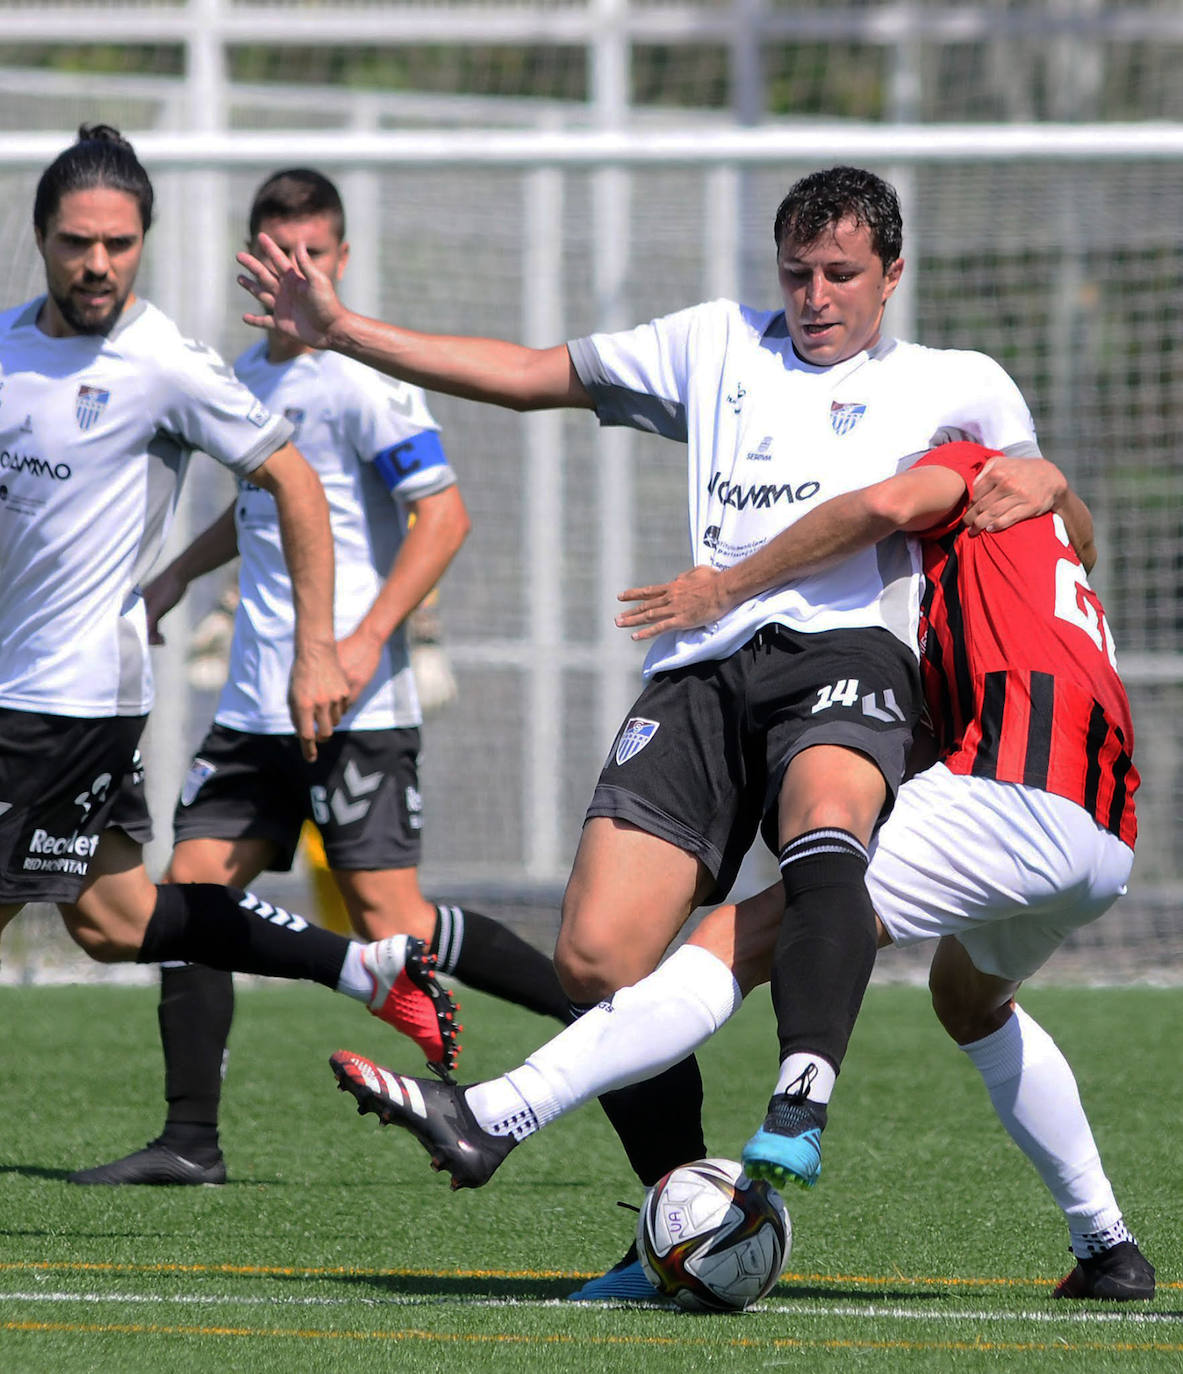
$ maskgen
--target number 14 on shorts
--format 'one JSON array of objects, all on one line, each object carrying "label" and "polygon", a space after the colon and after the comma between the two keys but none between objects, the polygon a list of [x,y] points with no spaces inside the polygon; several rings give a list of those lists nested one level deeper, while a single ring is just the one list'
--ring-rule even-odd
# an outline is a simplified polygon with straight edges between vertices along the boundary
[{"label": "number 14 on shorts", "polygon": [[897,704],[892,688],[881,693],[871,692],[860,695],[860,679],[840,679],[820,687],[817,699],[811,709],[811,714],[815,715],[834,707],[852,708],[860,704],[862,713],[870,718],[882,721],[893,720],[903,722],[906,717]]}]

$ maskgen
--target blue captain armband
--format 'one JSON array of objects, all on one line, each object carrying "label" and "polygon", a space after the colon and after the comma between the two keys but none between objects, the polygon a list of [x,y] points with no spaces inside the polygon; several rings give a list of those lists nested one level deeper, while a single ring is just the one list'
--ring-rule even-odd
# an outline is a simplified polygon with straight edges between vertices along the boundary
[{"label": "blue captain armband", "polygon": [[397,493],[411,478],[427,476],[433,469],[447,468],[447,459],[438,434],[435,430],[424,430],[399,443],[377,453],[373,460],[374,466],[390,493]]}]

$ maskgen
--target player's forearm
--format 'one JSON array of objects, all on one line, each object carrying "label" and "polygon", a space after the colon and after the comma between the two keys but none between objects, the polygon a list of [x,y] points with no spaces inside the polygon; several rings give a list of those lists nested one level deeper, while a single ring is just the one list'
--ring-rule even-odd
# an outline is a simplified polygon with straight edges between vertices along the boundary
[{"label": "player's forearm", "polygon": [[1097,555],[1094,534],[1094,525],[1090,511],[1083,500],[1069,487],[1054,508],[1062,518],[1070,540],[1086,572],[1091,572],[1096,563]]},{"label": "player's forearm", "polygon": [[388,576],[370,608],[353,633],[368,638],[377,646],[382,645],[427,597],[437,585],[470,531],[471,521],[457,489],[453,487],[435,497],[417,503],[416,518],[400,548]]},{"label": "player's forearm", "polygon": [[225,511],[192,541],[163,571],[187,585],[195,579],[228,563],[237,555],[237,538],[234,515],[235,505],[233,500]]},{"label": "player's forearm", "polygon": [[718,572],[718,592],[727,611],[760,593],[820,571],[872,545],[899,528],[898,517],[878,508],[865,490],[836,496],[807,514],[744,560]]},{"label": "player's forearm", "polygon": [[504,340],[427,334],[401,328],[345,310],[335,320],[328,334],[328,347],[398,379],[432,390],[521,410],[574,406],[590,407],[590,398],[575,374],[565,346],[538,350]]},{"label": "player's forearm", "polygon": [[328,505],[319,479],[301,455],[289,444],[268,459],[251,477],[275,497],[282,548],[291,583],[295,620],[294,645],[297,655],[316,646],[335,644],[333,617],[334,557]]}]

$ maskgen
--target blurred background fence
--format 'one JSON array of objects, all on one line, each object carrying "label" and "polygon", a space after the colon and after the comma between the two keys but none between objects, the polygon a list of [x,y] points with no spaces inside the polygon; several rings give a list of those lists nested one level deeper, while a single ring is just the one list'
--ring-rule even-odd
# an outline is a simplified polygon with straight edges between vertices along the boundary
[{"label": "blurred background fence", "polygon": [[[1001,360],[1027,395],[1044,446],[1094,508],[1101,558],[1094,578],[1107,604],[1138,726],[1142,837],[1131,896],[1056,961],[1064,977],[1172,977],[1181,965],[1183,877],[1176,844],[1183,791],[1183,245],[1183,6],[1172,3],[777,4],[770,0],[554,0],[414,3],[24,3],[0,0],[0,216],[5,235],[4,300],[13,304],[41,289],[29,218],[37,174],[84,120],[112,121],[134,139],[160,200],[139,290],[230,358],[249,342],[232,262],[255,185],[279,165],[316,164],[341,180],[353,253],[343,295],[357,308],[425,330],[501,334],[540,345],[641,320],[717,294],[776,305],[771,216],[788,183],[808,170],[842,161],[870,166],[896,183],[905,204],[907,274],[887,317],[891,331],[936,346],[981,349]],[[593,779],[638,685],[639,653],[611,624],[618,589],[678,572],[688,562],[683,450],[644,435],[598,429],[586,414],[518,416],[441,397],[432,402],[474,519],[474,533],[445,581],[440,615],[460,694],[424,731],[425,887],[507,915],[546,943]],[[173,616],[147,748],[159,840],[149,863],[164,865],[172,800],[216,699],[186,673],[187,632],[223,589],[214,577]],[[3,977],[42,977],[67,967],[51,914],[32,912],[5,936]],[[230,497],[221,470],[198,459],[172,542],[200,529]],[[260,879],[259,889],[299,907],[306,896],[300,879]],[[744,878],[749,886],[768,872],[757,858]]]}]

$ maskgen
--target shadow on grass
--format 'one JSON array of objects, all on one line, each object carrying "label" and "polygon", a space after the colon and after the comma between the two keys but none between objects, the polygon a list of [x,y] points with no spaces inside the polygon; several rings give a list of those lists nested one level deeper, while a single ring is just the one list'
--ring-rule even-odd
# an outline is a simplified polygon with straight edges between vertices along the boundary
[{"label": "shadow on grass", "polygon": [[[572,1277],[479,1276],[434,1274],[412,1275],[358,1275],[342,1274],[326,1276],[334,1283],[367,1290],[367,1296],[379,1297],[383,1294],[423,1298],[534,1302],[565,1299],[583,1281]],[[277,1277],[303,1283],[303,1275],[284,1275]]]},{"label": "shadow on grass", "polygon": [[0,1176],[9,1175],[31,1178],[59,1181],[66,1181],[74,1171],[73,1169],[52,1169],[34,1165],[14,1164],[0,1162]]}]

